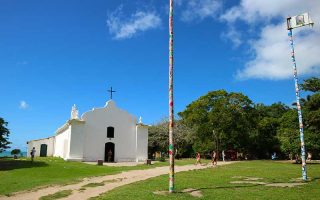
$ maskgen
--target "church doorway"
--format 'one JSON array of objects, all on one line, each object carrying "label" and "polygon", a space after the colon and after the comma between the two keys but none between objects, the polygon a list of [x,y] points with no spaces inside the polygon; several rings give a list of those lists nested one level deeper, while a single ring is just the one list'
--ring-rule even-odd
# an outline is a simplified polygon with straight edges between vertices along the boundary
[{"label": "church doorway", "polygon": [[111,142],[107,142],[109,143],[105,143],[105,162],[114,162],[115,148],[115,144]]},{"label": "church doorway", "polygon": [[40,157],[46,157],[47,155],[47,145],[45,144],[41,144],[40,151]]}]

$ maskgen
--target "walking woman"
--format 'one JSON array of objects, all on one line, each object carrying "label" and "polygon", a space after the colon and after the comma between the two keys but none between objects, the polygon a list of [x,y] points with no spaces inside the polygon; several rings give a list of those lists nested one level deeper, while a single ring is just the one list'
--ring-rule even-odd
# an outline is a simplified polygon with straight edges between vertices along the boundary
[{"label": "walking woman", "polygon": [[212,154],[212,165],[215,166],[217,165],[217,155],[216,151],[213,151]]},{"label": "walking woman", "polygon": [[196,155],[196,161],[195,165],[200,164],[201,166],[201,156],[199,152],[197,152]]}]

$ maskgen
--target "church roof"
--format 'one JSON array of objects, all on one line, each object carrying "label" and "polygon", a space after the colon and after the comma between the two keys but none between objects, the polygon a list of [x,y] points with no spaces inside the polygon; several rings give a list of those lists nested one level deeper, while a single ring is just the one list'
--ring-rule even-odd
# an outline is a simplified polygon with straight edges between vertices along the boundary
[{"label": "church roof", "polygon": [[71,119],[69,120],[63,125],[56,130],[55,134],[57,135],[61,133],[67,129],[71,124],[72,122],[76,122],[85,123],[85,122],[84,120],[76,119]]},{"label": "church roof", "polygon": [[29,144],[27,143],[34,141],[38,141],[48,139],[54,138],[56,136],[52,136],[50,137],[44,138],[33,140],[28,141],[25,143]]}]

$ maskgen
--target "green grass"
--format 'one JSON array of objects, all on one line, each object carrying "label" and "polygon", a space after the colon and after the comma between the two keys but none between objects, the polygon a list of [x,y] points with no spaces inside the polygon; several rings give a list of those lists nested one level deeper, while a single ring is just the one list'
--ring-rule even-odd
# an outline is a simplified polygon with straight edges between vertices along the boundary
[{"label": "green grass", "polygon": [[264,178],[261,181],[269,183],[291,182],[300,178],[301,172],[301,165],[268,161],[249,161],[202,170],[197,170],[186,172],[177,173],[175,181],[175,193],[164,196],[153,194],[154,191],[168,191],[168,176],[166,175],[124,186],[113,190],[95,199],[104,200],[115,199],[128,200],[133,198],[142,200],[147,199],[163,200],[172,199],[198,199],[187,193],[182,193],[183,189],[192,188],[200,190],[203,195],[200,199],[248,199],[264,199],[268,200],[289,199],[320,199],[320,165],[316,164],[308,165],[308,172],[310,179],[306,185],[291,188],[269,187],[264,185],[239,183],[235,185],[229,182],[245,179],[238,177],[253,177]]},{"label": "green grass", "polygon": [[40,200],[53,200],[63,198],[68,196],[72,194],[72,190],[64,190],[62,191],[56,192],[56,193],[44,196],[39,199]]},{"label": "green grass", "polygon": [[[167,166],[169,162],[158,162],[153,165],[141,165],[130,167],[112,167],[92,165],[79,162],[67,162],[62,159],[56,158],[49,157],[45,158],[36,158],[33,163],[26,159],[20,159],[14,160],[10,158],[0,158],[0,195],[5,195],[9,196],[11,193],[19,191],[33,189],[42,186],[47,186],[55,184],[67,184],[75,182],[87,177],[97,176],[120,173],[124,171],[140,169],[147,169],[162,166]],[[194,160],[190,159],[191,160],[177,160],[176,165],[184,165],[194,163]]]}]

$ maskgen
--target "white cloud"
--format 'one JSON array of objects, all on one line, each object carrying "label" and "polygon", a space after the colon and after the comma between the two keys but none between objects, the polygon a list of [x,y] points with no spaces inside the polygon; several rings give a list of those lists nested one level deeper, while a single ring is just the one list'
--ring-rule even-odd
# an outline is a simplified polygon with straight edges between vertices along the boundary
[{"label": "white cloud", "polygon": [[[240,79],[258,78],[261,79],[284,79],[292,77],[292,65],[290,55],[289,39],[287,33],[285,21],[286,17],[295,15],[309,11],[314,22],[320,22],[320,6],[316,1],[308,0],[270,0],[266,1],[262,0],[242,0],[239,6],[236,6],[226,11],[219,19],[228,22],[230,27],[235,28],[234,24],[239,20],[244,22],[251,26],[255,26],[259,25],[263,28],[257,32],[259,39],[246,38],[251,48],[251,53],[255,56],[246,63],[244,69],[238,70],[236,77]],[[320,73],[320,58],[318,55],[320,48],[318,44],[320,44],[320,30],[316,23],[315,28],[311,30],[307,28],[294,29],[294,33],[296,56],[298,71],[298,75],[316,74]]]},{"label": "white cloud", "polygon": [[122,11],[122,7],[120,6],[119,8],[110,14],[109,15],[107,21],[107,26],[109,30],[110,34],[114,35],[114,39],[126,39],[131,38],[135,35],[140,32],[146,31],[150,29],[154,29],[160,26],[161,24],[161,18],[154,12],[146,11],[148,12],[141,11],[137,11],[133,14],[132,14],[130,18],[126,19],[123,15]]},{"label": "white cloud", "polygon": [[[188,0],[186,6],[186,8],[182,10],[181,16],[181,20],[186,22],[193,21],[198,19],[202,20],[205,18],[209,17],[213,18],[217,16],[218,16],[219,11],[222,7],[222,5],[221,1],[217,0]],[[182,5],[182,0],[177,2],[178,5]]]},{"label": "white cloud", "polygon": [[[292,65],[290,54],[289,38],[285,32],[286,24],[281,24],[277,25],[271,25],[266,27],[262,30],[260,39],[257,40],[252,43],[252,51],[256,54],[255,58],[246,63],[245,68],[241,70],[237,73],[237,77],[241,79],[253,78],[270,79],[281,79],[292,78],[293,74]],[[307,30],[301,31],[296,32],[295,48],[298,72],[299,75],[314,74],[320,73],[320,60],[318,54],[320,51],[320,46],[314,44],[320,44],[320,39],[319,32],[315,31],[306,31],[309,33],[302,33]]]},{"label": "white cloud", "polygon": [[19,108],[24,110],[28,108],[29,106],[26,101],[23,100],[21,101],[20,102]]},{"label": "white cloud", "polygon": [[230,26],[227,31],[223,32],[222,33],[221,35],[222,39],[230,40],[233,44],[233,47],[236,48],[240,46],[243,42],[242,41],[241,34],[234,28],[236,27]]},{"label": "white cloud", "polygon": [[229,22],[233,22],[240,19],[249,23],[253,23],[257,22],[261,20],[269,20],[275,17],[284,16],[297,12],[301,11],[301,7],[309,4],[310,3],[305,3],[311,0],[304,1],[306,0],[266,0],[268,1],[262,0],[241,0],[240,5],[233,7],[225,12],[220,18]]}]

